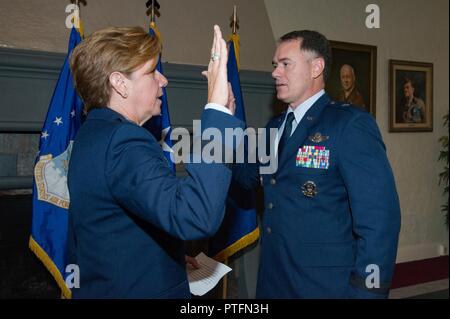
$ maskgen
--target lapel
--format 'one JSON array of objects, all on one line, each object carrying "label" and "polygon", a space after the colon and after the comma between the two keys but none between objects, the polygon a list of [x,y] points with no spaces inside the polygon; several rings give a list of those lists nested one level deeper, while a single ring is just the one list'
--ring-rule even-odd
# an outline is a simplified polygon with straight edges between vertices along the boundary
[{"label": "lapel", "polygon": [[279,159],[278,170],[279,170],[290,160],[295,161],[295,157],[299,147],[303,145],[305,140],[310,134],[310,128],[314,126],[318,122],[323,111],[330,101],[330,97],[325,93],[319,98],[305,114],[292,135],[285,146],[283,153]]}]

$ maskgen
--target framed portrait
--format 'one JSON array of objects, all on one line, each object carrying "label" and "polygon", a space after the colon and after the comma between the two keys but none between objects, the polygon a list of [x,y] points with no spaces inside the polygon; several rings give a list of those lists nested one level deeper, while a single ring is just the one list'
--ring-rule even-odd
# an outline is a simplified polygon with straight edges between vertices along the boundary
[{"label": "framed portrait", "polygon": [[395,60],[389,60],[389,132],[420,132],[433,130],[433,63],[416,62]]},{"label": "framed portrait", "polygon": [[365,109],[375,117],[376,115],[376,72],[377,50],[376,46],[352,43],[334,41],[330,41],[332,53],[332,62],[330,74],[326,84],[326,90],[334,100],[352,104]]}]

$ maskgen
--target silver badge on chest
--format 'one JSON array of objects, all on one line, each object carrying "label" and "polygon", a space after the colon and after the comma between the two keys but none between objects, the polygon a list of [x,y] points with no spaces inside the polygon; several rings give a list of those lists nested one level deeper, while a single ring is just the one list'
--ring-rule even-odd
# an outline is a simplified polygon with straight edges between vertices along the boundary
[{"label": "silver badge on chest", "polygon": [[329,139],[329,136],[323,135],[319,132],[318,132],[313,135],[309,136],[309,140],[315,143],[320,143]]}]

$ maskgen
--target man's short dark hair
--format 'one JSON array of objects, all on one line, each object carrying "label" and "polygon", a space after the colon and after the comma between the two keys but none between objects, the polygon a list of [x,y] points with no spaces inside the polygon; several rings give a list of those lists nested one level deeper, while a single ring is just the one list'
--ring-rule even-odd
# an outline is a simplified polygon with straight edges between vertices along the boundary
[{"label": "man's short dark hair", "polygon": [[299,31],[293,31],[286,34],[282,36],[279,40],[279,42],[284,42],[292,40],[297,40],[301,41],[300,50],[305,51],[311,52],[324,59],[325,64],[323,73],[324,75],[324,83],[327,80],[330,72],[331,64],[331,50],[329,42],[324,35],[320,33],[315,31],[305,30]]},{"label": "man's short dark hair", "polygon": [[411,83],[410,84],[415,90],[415,83],[411,78],[405,77],[403,81],[403,86],[407,84],[407,83]]}]

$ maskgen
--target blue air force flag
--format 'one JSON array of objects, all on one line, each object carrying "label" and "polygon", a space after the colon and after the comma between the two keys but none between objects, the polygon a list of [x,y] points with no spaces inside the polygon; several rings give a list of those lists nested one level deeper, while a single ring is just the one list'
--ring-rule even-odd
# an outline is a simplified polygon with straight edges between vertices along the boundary
[{"label": "blue air force flag", "polygon": [[33,198],[33,209],[32,230],[29,242],[30,248],[44,264],[56,280],[66,298],[71,298],[71,293],[65,284],[67,256],[66,251],[68,224],[68,210],[70,198],[67,186],[67,172],[73,141],[82,121],[82,101],[76,93],[74,87],[68,61],[70,54],[76,45],[81,42],[80,33],[72,27],[68,48],[68,53],[66,57],[49,106],[40,138],[39,152],[34,169]]}]

